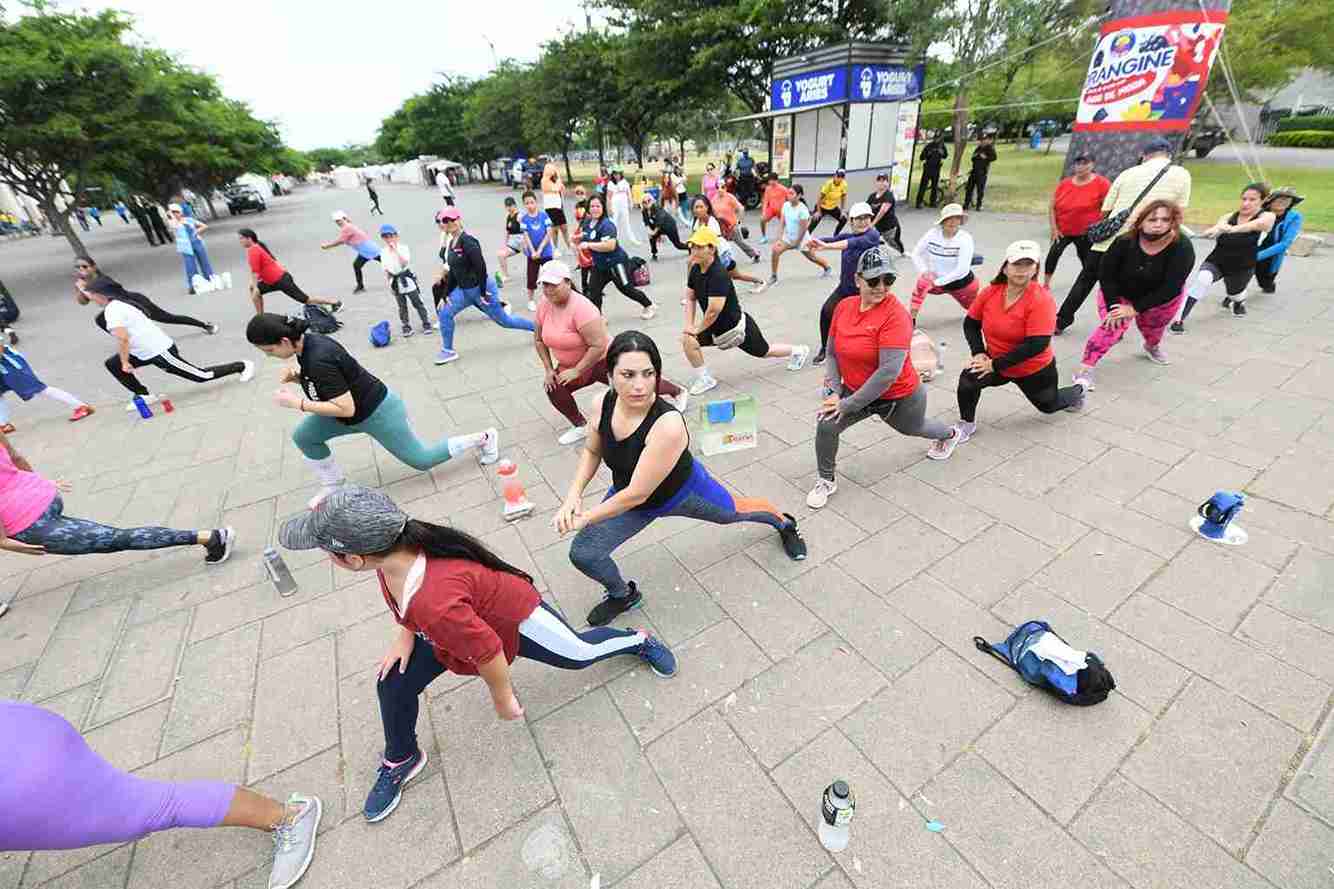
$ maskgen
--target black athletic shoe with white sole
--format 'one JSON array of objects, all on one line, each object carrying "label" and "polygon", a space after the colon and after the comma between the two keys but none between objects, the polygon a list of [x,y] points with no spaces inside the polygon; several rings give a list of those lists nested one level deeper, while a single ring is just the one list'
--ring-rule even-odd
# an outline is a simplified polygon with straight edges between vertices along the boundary
[{"label": "black athletic shoe with white sole", "polygon": [[235,538],[234,527],[228,526],[213,530],[206,546],[207,555],[205,560],[207,564],[219,564],[226,561],[230,557]]},{"label": "black athletic shoe with white sole", "polygon": [[628,583],[629,591],[628,596],[618,597],[606,596],[587,614],[587,621],[590,626],[602,626],[607,624],[623,613],[639,606],[642,601],[642,595],[633,580]]},{"label": "black athletic shoe with white sole", "polygon": [[799,561],[806,559],[807,555],[807,546],[798,529],[797,522],[794,516],[784,513],[784,517],[788,521],[779,529],[780,539],[785,552],[792,560]]}]

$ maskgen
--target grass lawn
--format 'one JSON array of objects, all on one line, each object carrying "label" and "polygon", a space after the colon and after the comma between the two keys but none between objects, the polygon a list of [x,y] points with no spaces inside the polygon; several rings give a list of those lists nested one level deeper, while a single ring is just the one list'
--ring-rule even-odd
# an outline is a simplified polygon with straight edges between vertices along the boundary
[{"label": "grass lawn", "polygon": [[[997,146],[999,159],[991,168],[985,203],[988,210],[1045,215],[1055,186],[1059,180],[1064,161],[1064,156],[1003,144]],[[1188,224],[1201,229],[1213,224],[1220,216],[1237,208],[1241,189],[1249,182],[1241,165],[1197,161],[1192,156],[1184,164],[1193,176],[1191,205],[1186,214]],[[1309,232],[1334,232],[1334,176],[1326,169],[1283,167],[1265,167],[1271,186],[1292,185],[1307,199],[1300,207],[1305,219],[1304,229]],[[712,159],[721,170],[722,157],[689,156],[686,163],[689,194],[697,194],[706,163]],[[571,165],[577,180],[590,183],[597,170],[596,163]],[[632,162],[623,166],[633,183],[639,174]],[[648,170],[653,183],[661,171],[661,165],[651,165]],[[966,160],[960,175],[967,175]],[[756,161],[766,158],[756,153]]]}]

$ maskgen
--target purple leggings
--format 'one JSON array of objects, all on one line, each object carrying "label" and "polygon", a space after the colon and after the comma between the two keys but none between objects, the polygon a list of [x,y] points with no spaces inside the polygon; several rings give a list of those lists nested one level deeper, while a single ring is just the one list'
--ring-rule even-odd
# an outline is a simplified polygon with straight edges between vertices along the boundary
[{"label": "purple leggings", "polygon": [[[1136,315],[1134,322],[1139,329],[1147,348],[1156,347],[1162,340],[1164,333],[1175,317],[1185,295],[1184,291],[1171,301],[1149,309]],[[1094,367],[1114,345],[1119,342],[1131,324],[1127,321],[1118,327],[1107,329],[1099,324],[1086,342],[1082,364],[1087,367]],[[1109,310],[1100,287],[1097,293],[1097,309],[1100,320],[1106,317]]]},{"label": "purple leggings", "polygon": [[0,699],[0,748],[5,758],[0,785],[0,851],[57,850],[128,841],[174,827],[216,828],[224,819],[237,789],[233,785],[206,781],[175,783],[146,780],[120,771],[90,749],[78,731],[62,717],[38,706]]}]

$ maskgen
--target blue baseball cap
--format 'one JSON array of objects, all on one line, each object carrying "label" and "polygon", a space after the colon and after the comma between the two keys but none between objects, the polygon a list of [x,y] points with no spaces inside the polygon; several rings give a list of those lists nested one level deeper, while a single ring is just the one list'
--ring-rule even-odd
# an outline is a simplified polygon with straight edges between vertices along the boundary
[{"label": "blue baseball cap", "polygon": [[379,233],[382,237],[390,235],[396,236],[399,234],[396,228],[391,224],[385,223],[380,228]]},{"label": "blue baseball cap", "polygon": [[1144,146],[1144,153],[1149,154],[1162,153],[1171,154],[1172,150],[1172,143],[1164,137],[1159,136],[1152,139]]}]

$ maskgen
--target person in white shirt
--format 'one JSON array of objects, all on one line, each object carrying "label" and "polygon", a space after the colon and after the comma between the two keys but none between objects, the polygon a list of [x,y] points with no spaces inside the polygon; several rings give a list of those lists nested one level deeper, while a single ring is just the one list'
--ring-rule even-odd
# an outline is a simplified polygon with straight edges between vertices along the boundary
[{"label": "person in white shirt", "polygon": [[771,276],[769,280],[770,287],[778,282],[778,266],[781,255],[790,250],[799,250],[804,257],[822,269],[821,277],[828,277],[833,274],[829,264],[810,250],[804,249],[809,238],[809,230],[812,214],[803,201],[804,191],[801,185],[797,184],[790,189],[788,199],[783,206],[781,213],[783,228],[782,236],[774,242],[771,252]]},{"label": "person in white shirt", "polygon": [[[247,360],[201,368],[192,364],[181,356],[175,343],[162,329],[134,305],[108,296],[100,285],[103,279],[99,278],[86,287],[90,299],[104,307],[103,316],[106,331],[119,341],[117,354],[110,356],[105,363],[107,370],[127,389],[149,404],[159,400],[135,376],[134,369],[151,364],[170,374],[198,383],[208,382],[230,375],[239,375],[241,382],[247,382],[254,376],[254,363]],[[132,400],[126,410],[136,410]]]},{"label": "person in white shirt", "polygon": [[979,285],[971,270],[975,249],[973,238],[963,227],[967,217],[960,204],[950,203],[940,210],[937,224],[921,236],[911,254],[911,259],[918,272],[918,277],[912,293],[909,311],[914,324],[927,294],[949,293],[966,312],[978,293]]},{"label": "person in white shirt", "polygon": [[631,185],[625,178],[622,170],[618,168],[612,171],[606,187],[606,192],[611,219],[619,235],[632,245],[639,246],[643,243],[632,229],[630,218]]},{"label": "person in white shirt", "polygon": [[433,331],[430,315],[422,302],[420,284],[410,267],[411,253],[407,245],[400,242],[398,230],[392,225],[386,223],[380,227],[380,236],[386,247],[381,252],[381,263],[398,306],[402,334],[405,338],[413,336],[414,332],[409,320],[408,303],[409,299],[418,312],[424,332],[429,333]]},{"label": "person in white shirt", "polygon": [[442,199],[447,206],[455,206],[455,193],[452,184],[448,175],[448,170],[441,169],[436,172],[436,183]]}]

